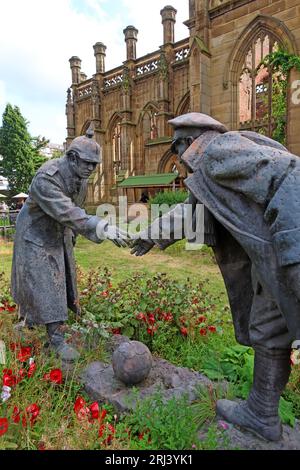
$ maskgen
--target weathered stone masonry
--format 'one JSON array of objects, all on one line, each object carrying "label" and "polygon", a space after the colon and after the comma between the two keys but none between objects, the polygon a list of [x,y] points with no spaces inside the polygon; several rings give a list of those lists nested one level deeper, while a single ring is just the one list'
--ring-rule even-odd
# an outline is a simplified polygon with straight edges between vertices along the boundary
[{"label": "weathered stone masonry", "polygon": [[[174,32],[177,11],[169,5],[161,11],[164,36],[164,42],[160,49],[137,59],[136,48],[139,31],[133,26],[128,26],[124,31],[126,46],[126,60],[119,67],[105,72],[106,46],[100,42],[94,45],[94,53],[96,61],[96,73],[89,80],[81,70],[81,60],[77,57],[71,57],[72,85],[68,93],[66,110],[67,118],[67,143],[71,142],[74,137],[83,134],[88,126],[93,123],[97,140],[103,148],[103,162],[89,188],[88,205],[96,205],[102,201],[115,201],[118,194],[117,182],[128,176],[173,172],[176,166],[179,173],[183,172],[169,150],[172,133],[168,120],[175,116],[189,111],[204,112],[223,122],[231,129],[246,128],[257,130],[264,125],[254,116],[242,126],[240,120],[240,77],[249,50],[256,41],[268,41],[283,46],[291,53],[300,54],[300,0],[189,0],[189,18],[185,23],[188,29],[186,39],[176,42]],[[292,84],[297,84],[300,74],[293,70],[290,77],[287,118],[287,144],[291,152],[300,155],[300,105],[292,101]],[[137,198],[140,193],[132,193],[131,199]],[[251,106],[255,111],[254,96]]]}]

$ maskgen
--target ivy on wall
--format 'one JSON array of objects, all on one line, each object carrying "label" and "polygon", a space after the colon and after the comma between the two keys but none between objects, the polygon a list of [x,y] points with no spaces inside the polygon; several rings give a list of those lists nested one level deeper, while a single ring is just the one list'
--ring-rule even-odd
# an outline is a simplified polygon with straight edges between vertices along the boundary
[{"label": "ivy on wall", "polygon": [[296,68],[300,73],[300,56],[289,53],[281,49],[279,49],[266,56],[262,64],[270,68],[275,72],[279,72],[283,75],[287,76],[292,68]]},{"label": "ivy on wall", "polygon": [[286,126],[287,104],[288,79],[291,69],[296,68],[300,73],[300,56],[289,53],[281,49],[280,49],[271,53],[265,57],[262,63],[267,68],[272,71],[273,79],[272,102],[272,115],[274,119],[275,125],[272,138],[278,141],[284,145],[286,144]]}]

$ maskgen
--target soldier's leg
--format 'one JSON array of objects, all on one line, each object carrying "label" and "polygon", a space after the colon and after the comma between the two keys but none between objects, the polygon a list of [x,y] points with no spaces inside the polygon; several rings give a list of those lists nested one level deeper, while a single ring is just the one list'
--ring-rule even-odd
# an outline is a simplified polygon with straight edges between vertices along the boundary
[{"label": "soldier's leg", "polygon": [[282,435],[282,427],[278,413],[280,397],[288,382],[291,369],[290,363],[291,345],[291,339],[284,319],[273,300],[265,290],[259,285],[255,293],[250,323],[250,339],[255,352],[254,377],[253,386],[248,399],[241,404],[225,400],[220,400],[217,405],[217,411],[226,419],[231,422],[251,431],[268,440],[279,441]]},{"label": "soldier's leg", "polygon": [[66,343],[63,328],[63,322],[55,322],[53,323],[47,323],[46,327],[49,339],[49,345],[51,349],[57,353],[57,354],[63,361],[70,362],[76,361],[79,357],[78,351],[70,345]]}]

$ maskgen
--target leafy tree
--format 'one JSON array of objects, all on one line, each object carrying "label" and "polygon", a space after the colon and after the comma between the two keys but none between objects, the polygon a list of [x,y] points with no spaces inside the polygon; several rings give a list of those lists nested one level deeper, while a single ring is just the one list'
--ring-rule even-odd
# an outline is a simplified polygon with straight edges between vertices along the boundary
[{"label": "leafy tree", "polygon": [[7,103],[2,119],[2,127],[0,127],[0,154],[3,158],[1,163],[3,174],[8,180],[11,193],[27,192],[32,179],[37,169],[46,160],[40,154],[40,146],[45,144],[46,140],[39,138],[32,138],[28,130],[28,122],[22,115],[18,107]]},{"label": "leafy tree", "polygon": [[35,171],[37,171],[47,159],[43,154],[42,156],[41,150],[45,148],[49,143],[49,140],[48,140],[44,137],[39,136],[37,137],[32,138],[32,142],[34,150],[35,156],[34,161]]},{"label": "leafy tree", "polygon": [[64,151],[58,149],[54,149],[56,150],[53,150],[51,160],[60,158],[64,155]]}]

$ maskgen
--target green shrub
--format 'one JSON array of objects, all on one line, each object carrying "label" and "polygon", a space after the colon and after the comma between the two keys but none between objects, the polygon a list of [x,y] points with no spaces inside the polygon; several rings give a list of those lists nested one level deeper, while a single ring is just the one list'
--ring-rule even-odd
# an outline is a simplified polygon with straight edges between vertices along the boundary
[{"label": "green shrub", "polygon": [[[222,355],[221,361],[216,359],[214,356],[207,360],[202,369],[202,372],[209,378],[213,380],[221,380],[225,379],[234,384],[234,388],[236,396],[245,399],[248,397],[251,389],[253,380],[254,360],[253,349],[244,346],[238,345],[226,349]],[[286,400],[282,397],[280,401],[279,412],[282,422],[293,427],[295,424],[295,415],[293,407],[293,403]]]},{"label": "green shrub", "polygon": [[144,342],[152,351],[156,350],[156,341],[159,345],[162,337],[164,344],[171,342],[176,338],[187,338],[192,341],[200,336],[199,330],[202,331],[203,338],[219,333],[219,329],[213,326],[212,319],[215,315],[217,299],[208,294],[204,282],[192,285],[189,279],[185,282],[175,281],[162,272],[153,276],[142,273],[133,274],[117,286],[113,286],[111,282],[111,274],[107,269],[95,271],[90,271],[87,277],[82,279],[81,303],[83,315],[80,322],[72,327],[89,334],[97,331],[100,336],[107,337],[109,333],[126,335],[132,339]]},{"label": "green shrub", "polygon": [[155,204],[161,205],[164,204],[171,206],[175,204],[179,204],[184,202],[188,197],[188,192],[183,190],[180,190],[176,191],[169,191],[157,193],[155,197],[150,199],[149,202],[150,205]]},{"label": "green shrub", "polygon": [[197,444],[197,430],[198,426],[193,417],[193,410],[188,401],[187,397],[177,398],[173,398],[167,401],[163,397],[158,390],[153,396],[145,400],[137,402],[136,408],[132,415],[127,420],[133,435],[138,436],[133,440],[131,448],[135,448],[140,450],[145,449],[171,450],[174,449],[178,450],[191,449]]}]

